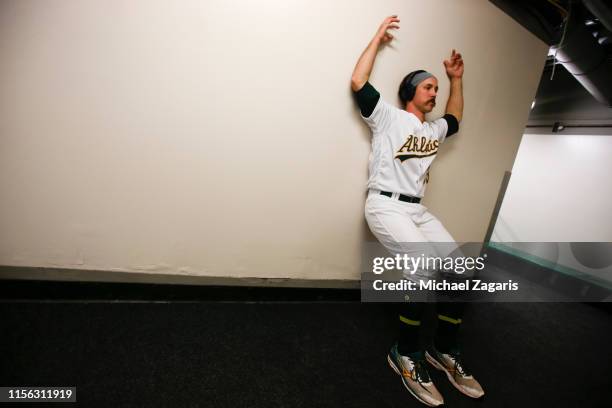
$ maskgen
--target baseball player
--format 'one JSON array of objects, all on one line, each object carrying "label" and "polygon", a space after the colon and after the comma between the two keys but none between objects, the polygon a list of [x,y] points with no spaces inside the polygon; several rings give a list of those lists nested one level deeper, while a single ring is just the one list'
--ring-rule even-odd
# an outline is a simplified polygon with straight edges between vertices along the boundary
[{"label": "baseball player", "polygon": [[[449,59],[444,64],[451,88],[446,107],[446,113],[442,118],[429,122],[424,116],[435,108],[438,86],[438,78],[423,70],[411,72],[402,81],[399,88],[400,109],[383,100],[378,92],[368,81],[379,48],[392,41],[393,35],[388,31],[399,29],[399,17],[395,14],[385,19],[357,62],[352,76],[351,87],[363,118],[372,130],[372,151],[369,164],[368,196],[365,207],[365,216],[371,231],[389,252],[420,256],[424,247],[416,243],[456,243],[439,220],[420,204],[428,182],[429,169],[442,143],[458,131],[463,111],[462,79],[464,66],[461,54],[453,50]],[[388,353],[388,361],[393,370],[400,375],[405,386],[418,400],[429,406],[443,405],[443,398],[431,380],[425,362],[445,373],[452,384],[461,392],[475,399],[485,395],[482,387],[468,371],[462,361],[457,336],[462,319],[463,303],[441,303],[437,304],[438,322],[434,344],[425,353],[418,342],[423,303],[404,303],[399,316],[399,338]],[[409,279],[429,279],[432,271],[420,270],[415,275],[405,276]]]}]

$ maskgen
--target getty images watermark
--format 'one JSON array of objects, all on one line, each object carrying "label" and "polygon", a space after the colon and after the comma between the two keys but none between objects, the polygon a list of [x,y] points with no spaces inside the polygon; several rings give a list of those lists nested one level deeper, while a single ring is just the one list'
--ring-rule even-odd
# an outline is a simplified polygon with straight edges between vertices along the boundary
[{"label": "getty images watermark", "polygon": [[361,298],[362,302],[449,301],[472,302],[612,302],[612,243],[516,242],[435,242],[393,242],[383,246],[380,242],[368,241],[361,248]]},{"label": "getty images watermark", "polygon": [[[519,287],[518,283],[511,280],[504,282],[486,282],[481,279],[469,278],[458,280],[439,279],[431,278],[429,271],[447,271],[464,277],[466,273],[484,271],[486,255],[475,257],[464,256],[452,257],[427,256],[423,254],[417,257],[397,254],[393,257],[376,257],[372,259],[372,273],[377,276],[389,271],[401,271],[404,275],[413,276],[417,279],[410,279],[406,278],[391,282],[376,278],[371,284],[374,291],[412,291],[416,290],[427,291],[486,291],[492,293],[496,291],[516,291]],[[417,274],[420,270],[424,273]]]}]

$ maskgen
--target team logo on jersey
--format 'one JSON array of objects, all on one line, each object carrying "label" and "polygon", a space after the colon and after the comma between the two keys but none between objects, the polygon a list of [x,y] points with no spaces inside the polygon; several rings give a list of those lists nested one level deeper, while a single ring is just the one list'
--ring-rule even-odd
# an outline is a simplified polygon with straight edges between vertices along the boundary
[{"label": "team logo on jersey", "polygon": [[436,155],[439,145],[439,140],[432,140],[425,137],[419,137],[412,135],[410,135],[404,145],[396,152],[395,158],[400,160],[401,162],[413,158],[421,158]]}]

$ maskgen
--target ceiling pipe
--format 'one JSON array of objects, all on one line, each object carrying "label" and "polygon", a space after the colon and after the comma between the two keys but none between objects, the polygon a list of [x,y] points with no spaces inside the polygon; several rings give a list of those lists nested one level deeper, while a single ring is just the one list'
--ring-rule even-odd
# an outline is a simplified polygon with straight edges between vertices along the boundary
[{"label": "ceiling pipe", "polygon": [[601,23],[605,26],[608,31],[612,31],[612,8],[610,4],[600,0],[582,0],[585,6],[592,14],[596,16]]},{"label": "ceiling pipe", "polygon": [[584,25],[570,14],[566,33],[562,43],[551,48],[552,54],[556,56],[557,62],[561,63],[576,79],[579,83],[601,103],[612,107],[612,70],[605,49],[601,46]]}]

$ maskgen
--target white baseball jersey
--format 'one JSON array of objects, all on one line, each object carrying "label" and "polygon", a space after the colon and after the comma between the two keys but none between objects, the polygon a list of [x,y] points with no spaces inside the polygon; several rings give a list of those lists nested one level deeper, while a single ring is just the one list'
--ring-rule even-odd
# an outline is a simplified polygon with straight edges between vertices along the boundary
[{"label": "white baseball jersey", "polygon": [[429,168],[435,158],[441,144],[445,140],[448,129],[448,122],[443,118],[430,122],[421,122],[415,115],[388,104],[380,97],[370,117],[362,117],[372,130],[372,152],[370,156],[368,188],[423,198],[428,180]]}]

